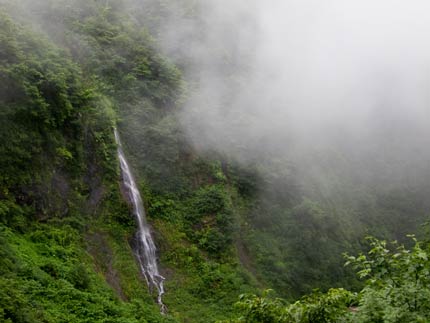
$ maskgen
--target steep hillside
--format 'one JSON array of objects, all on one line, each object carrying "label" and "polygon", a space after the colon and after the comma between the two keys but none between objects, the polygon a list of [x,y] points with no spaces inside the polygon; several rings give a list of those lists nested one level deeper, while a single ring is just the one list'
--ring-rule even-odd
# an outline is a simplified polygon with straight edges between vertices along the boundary
[{"label": "steep hillside", "polygon": [[[201,80],[193,74],[193,56],[188,54],[197,44],[187,44],[162,50],[164,23],[182,18],[195,27],[202,25],[194,37],[199,38],[208,28],[195,0],[169,1],[0,0],[0,233],[0,321],[11,322],[210,322],[229,319],[239,312],[248,314],[250,322],[268,305],[270,319],[284,311],[283,301],[249,296],[269,287],[291,302],[316,288],[346,287],[354,291],[333,290],[327,294],[316,292],[290,308],[293,312],[303,307],[339,302],[343,316],[347,306],[355,306],[360,300],[354,293],[367,284],[356,278],[351,268],[343,266],[343,253],[363,250],[365,234],[413,243],[405,235],[419,230],[430,208],[428,175],[416,176],[416,168],[426,175],[425,158],[416,163],[377,153],[374,147],[363,153],[355,150],[363,147],[320,146],[301,156],[300,146],[286,153],[275,150],[264,137],[248,144],[225,133],[223,138],[232,145],[227,149],[216,149],[216,144],[205,147],[191,135],[183,113]],[[160,315],[154,291],[149,290],[135,256],[137,226],[128,199],[121,190],[121,178],[113,129],[121,134],[124,150],[143,198],[149,224],[157,246],[160,271],[165,278],[167,315]],[[246,82],[246,68],[225,43],[217,43],[211,50],[218,59],[210,67],[228,75],[220,81],[230,94],[221,100],[226,114],[234,99],[235,83]],[[244,125],[254,122],[252,114],[242,114],[239,119]],[[267,145],[263,158],[255,158],[255,148]],[[237,307],[232,307],[239,295],[245,293]],[[204,124],[194,119],[203,136]],[[418,245],[413,249],[419,259],[421,255]],[[203,101],[212,108],[211,96]],[[401,172],[405,164],[408,172]]]},{"label": "steep hillside", "polygon": [[[144,30],[139,33],[119,11],[100,5],[74,4],[87,10],[69,10],[47,3],[39,7],[26,9],[32,24],[20,22],[25,15],[16,18],[12,3],[1,17],[2,119],[1,189],[2,251],[2,318],[14,322],[92,322],[108,320],[114,322],[153,322],[173,320],[203,322],[228,317],[228,309],[240,292],[252,290],[252,278],[239,264],[234,247],[236,236],[235,224],[245,202],[238,192],[233,167],[222,167],[221,162],[199,156],[186,144],[175,116],[175,104],[183,91],[179,71],[156,52],[151,39]],[[125,146],[136,172],[154,230],[167,290],[165,302],[169,309],[169,316],[161,317],[133,256],[135,222],[119,190],[119,172],[112,128],[117,124],[123,135]],[[53,15],[57,18],[48,27],[65,32],[55,34],[37,19]],[[31,32],[30,27],[40,31]]]}]

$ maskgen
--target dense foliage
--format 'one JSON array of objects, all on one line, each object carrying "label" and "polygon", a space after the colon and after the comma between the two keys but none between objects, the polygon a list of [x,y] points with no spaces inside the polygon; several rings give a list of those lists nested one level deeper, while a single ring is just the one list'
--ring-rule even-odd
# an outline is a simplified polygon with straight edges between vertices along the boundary
[{"label": "dense foliage", "polygon": [[[0,163],[1,170],[0,215],[2,238],[2,293],[0,299],[2,320],[17,322],[135,322],[162,322],[177,319],[199,322],[228,317],[228,309],[240,292],[253,291],[250,275],[239,267],[233,246],[235,218],[241,210],[234,207],[234,199],[240,201],[235,182],[229,182],[219,161],[198,156],[185,142],[173,109],[184,91],[179,71],[158,53],[150,36],[118,7],[76,0],[73,4],[42,2],[37,5],[23,1],[8,4],[1,16],[1,129],[2,139]],[[122,133],[127,151],[137,171],[148,212],[154,226],[168,292],[165,301],[169,309],[169,317],[161,317],[134,260],[132,249],[135,223],[119,191],[119,175],[113,133],[116,123]],[[14,8],[19,8],[20,16],[15,16]],[[25,7],[31,19],[26,22]],[[48,19],[54,12],[56,19]]]},{"label": "dense foliage", "polygon": [[[135,1],[65,1],[0,0],[0,250],[0,320],[7,322],[204,322],[229,319],[238,309],[243,315],[239,322],[408,322],[428,320],[428,245],[417,242],[410,252],[401,247],[395,252],[382,241],[372,240],[372,251],[366,256],[350,257],[349,262],[359,270],[360,278],[368,278],[365,283],[355,278],[349,267],[343,267],[341,252],[362,249],[361,237],[368,231],[379,236],[400,238],[405,231],[413,232],[428,208],[425,189],[379,190],[354,184],[342,162],[337,165],[339,173],[295,167],[287,160],[268,155],[268,161],[240,163],[220,153],[196,151],[187,139],[178,116],[188,90],[179,68],[157,50],[156,34],[165,19],[175,14],[186,14],[189,19],[202,19],[193,15],[199,5],[192,1],[146,1],[144,6]],[[165,302],[170,312],[162,317],[133,257],[135,222],[121,193],[113,130],[115,126],[119,129],[127,155],[141,190],[158,249],[162,273],[166,278]],[[253,295],[268,286],[288,301],[266,295],[259,297]],[[228,59],[224,69],[240,73]],[[317,184],[314,179],[315,172],[327,176]],[[294,301],[318,286],[322,290]],[[232,306],[239,294],[243,295],[235,310]],[[186,69],[187,59],[176,61]],[[350,292],[340,286],[359,292]]]},{"label": "dense foliage", "polygon": [[411,250],[406,249],[403,245],[399,245],[396,241],[390,244],[384,241],[369,237],[371,248],[367,254],[361,254],[357,257],[346,255],[347,260],[346,265],[351,265],[357,270],[357,274],[360,279],[366,279],[364,288],[358,293],[353,293],[341,288],[337,289],[331,289],[324,294],[318,291],[303,297],[293,304],[286,304],[280,299],[272,298],[267,293],[260,297],[253,295],[242,295],[236,306],[242,317],[228,322],[263,322],[284,323],[295,322],[299,323],[338,322],[358,322],[362,323],[387,322],[397,323],[404,322],[427,322],[430,318],[430,310],[429,306],[430,294],[429,258],[430,254],[430,244],[421,242],[412,237],[415,244]]}]

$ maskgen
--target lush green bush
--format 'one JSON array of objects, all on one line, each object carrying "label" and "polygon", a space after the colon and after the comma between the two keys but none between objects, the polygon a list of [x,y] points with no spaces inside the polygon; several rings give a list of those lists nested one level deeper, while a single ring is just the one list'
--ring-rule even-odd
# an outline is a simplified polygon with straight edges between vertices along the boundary
[{"label": "lush green bush", "polygon": [[224,187],[220,185],[211,185],[198,189],[191,199],[190,206],[186,215],[186,219],[188,227],[188,233],[191,239],[198,242],[200,247],[214,255],[218,255],[227,249],[232,240],[233,222],[233,212],[231,206],[231,202]]},{"label": "lush green bush", "polygon": [[356,322],[427,322],[430,318],[430,244],[417,241],[413,235],[414,247],[410,251],[396,242],[390,244],[373,238],[369,238],[372,248],[367,255],[349,256],[347,264],[352,264],[357,271],[359,277],[367,279],[365,288],[359,293],[359,304],[355,318]]},{"label": "lush green bush", "polygon": [[365,286],[358,294],[342,289],[330,289],[327,293],[315,292],[302,298],[297,302],[288,305],[279,299],[272,298],[266,294],[261,297],[253,295],[242,295],[236,306],[242,316],[229,322],[248,322],[310,323],[347,322],[374,323],[427,322],[430,318],[430,275],[430,244],[420,242],[412,237],[415,244],[410,251],[395,241],[390,245],[383,241],[373,238],[369,238],[371,249],[366,255],[362,254],[356,257],[347,255],[347,265],[351,265],[357,270],[357,274],[361,279],[366,278]]}]

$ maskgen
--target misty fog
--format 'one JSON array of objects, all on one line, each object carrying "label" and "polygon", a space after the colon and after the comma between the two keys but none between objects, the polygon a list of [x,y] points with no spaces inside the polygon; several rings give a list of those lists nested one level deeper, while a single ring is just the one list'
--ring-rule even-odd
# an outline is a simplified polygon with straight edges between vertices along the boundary
[{"label": "misty fog", "polygon": [[239,158],[244,150],[255,156],[264,156],[268,151],[285,154],[291,158],[294,150],[298,155],[324,147],[334,147],[347,151],[347,155],[365,155],[370,158],[389,160],[398,158],[400,164],[414,159],[428,161],[430,114],[429,104],[430,58],[430,22],[427,17],[430,5],[427,1],[346,1],[342,0],[322,1],[275,0],[269,1],[217,1],[204,1],[192,20],[187,14],[174,12],[169,22],[162,25],[161,37],[166,54],[187,65],[186,74],[191,83],[190,96],[182,115],[182,121],[197,147],[222,151]]},{"label": "misty fog", "polygon": [[[129,13],[144,27],[149,27],[166,55],[181,68],[188,83],[187,99],[180,113],[181,122],[191,142],[199,149],[206,151],[214,150],[241,161],[273,161],[275,156],[309,169],[316,167],[315,173],[321,173],[322,163],[333,170],[341,164],[361,177],[384,173],[382,177],[398,176],[398,180],[422,180],[421,174],[429,169],[430,161],[430,93],[428,88],[430,79],[430,22],[427,16],[430,4],[421,0],[409,2],[397,0],[364,1],[338,0],[325,1],[273,0],[210,0],[198,1],[184,0],[160,2],[149,0],[123,0],[114,2],[106,1],[106,6]],[[41,8],[51,1],[22,1],[22,9],[16,14],[23,20],[32,20],[49,32],[51,37],[62,37],[61,17],[43,17]],[[81,1],[70,1],[70,10],[87,10]],[[165,19],[155,20],[154,10],[163,11]]]}]

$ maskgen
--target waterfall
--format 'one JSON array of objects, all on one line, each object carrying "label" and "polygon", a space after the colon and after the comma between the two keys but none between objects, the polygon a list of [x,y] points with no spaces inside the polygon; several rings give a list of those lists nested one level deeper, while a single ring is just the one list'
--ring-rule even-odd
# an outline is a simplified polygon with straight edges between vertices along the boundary
[{"label": "waterfall", "polygon": [[164,277],[159,274],[156,256],[156,249],[146,218],[145,211],[142,199],[123,151],[118,131],[114,129],[115,138],[117,145],[118,159],[119,157],[122,180],[125,189],[130,199],[133,209],[133,214],[135,215],[138,226],[137,239],[138,246],[135,252],[142,272],[146,280],[148,286],[150,290],[156,289],[158,294],[157,299],[162,314],[166,312],[166,307],[161,300],[164,293]]}]

